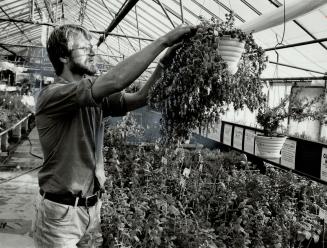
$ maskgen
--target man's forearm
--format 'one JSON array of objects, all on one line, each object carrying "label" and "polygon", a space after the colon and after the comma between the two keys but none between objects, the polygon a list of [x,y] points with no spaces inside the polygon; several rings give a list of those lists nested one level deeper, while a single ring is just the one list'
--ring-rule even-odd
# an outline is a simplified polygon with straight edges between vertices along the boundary
[{"label": "man's forearm", "polygon": [[125,92],[125,99],[128,111],[131,111],[144,106],[147,104],[148,93],[150,89],[157,80],[159,80],[162,72],[162,68],[158,65],[148,80],[145,84],[138,92],[129,94]]},{"label": "man's forearm", "polygon": [[160,38],[149,45],[137,53],[129,57],[125,60],[119,63],[105,74],[101,76],[97,79],[92,87],[92,91],[94,99],[100,99],[115,92],[121,91],[127,87],[135,80],[139,77],[150,64],[166,47],[164,39]]}]

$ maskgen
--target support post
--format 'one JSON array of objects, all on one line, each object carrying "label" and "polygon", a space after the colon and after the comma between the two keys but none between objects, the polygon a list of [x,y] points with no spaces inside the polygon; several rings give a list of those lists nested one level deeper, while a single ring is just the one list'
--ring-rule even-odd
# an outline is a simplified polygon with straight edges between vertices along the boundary
[{"label": "support post", "polygon": [[33,22],[34,18],[34,0],[31,0],[31,19]]},{"label": "support post", "polygon": [[173,22],[169,16],[165,8],[161,2],[160,0],[157,0],[158,4],[160,5],[166,16],[171,23],[174,28],[175,28],[175,26]]},{"label": "support post", "polygon": [[12,138],[13,138],[18,141],[21,139],[22,133],[22,127],[21,123],[19,124],[14,128],[12,130]]},{"label": "support post", "polygon": [[181,17],[182,23],[184,23],[184,19],[183,10],[183,0],[180,0],[180,5],[181,13]]},{"label": "support post", "polygon": [[1,151],[3,152],[7,152],[8,150],[9,145],[8,138],[8,132],[4,132],[6,133],[2,133],[1,138]]}]

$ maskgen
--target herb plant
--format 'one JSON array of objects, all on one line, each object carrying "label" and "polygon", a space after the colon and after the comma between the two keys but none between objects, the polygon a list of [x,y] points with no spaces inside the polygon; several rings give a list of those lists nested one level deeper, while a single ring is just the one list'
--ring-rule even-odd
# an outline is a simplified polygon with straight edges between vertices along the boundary
[{"label": "herb plant", "polygon": [[285,96],[278,105],[274,107],[270,107],[265,104],[261,105],[256,116],[258,124],[259,124],[263,127],[264,135],[269,136],[277,136],[277,130],[280,126],[282,121],[287,118],[299,121],[303,121],[304,119],[321,120],[323,119],[327,109],[325,104],[323,104],[324,94],[322,94],[310,100],[306,97],[298,97],[301,89],[297,89],[291,96]]},{"label": "herb plant", "polygon": [[126,149],[115,150],[110,156],[105,168],[109,178],[105,185],[108,194],[103,197],[103,205],[101,213],[104,242],[104,247],[168,248],[225,248],[232,247],[236,248],[257,247],[292,248],[309,247],[309,243],[316,244],[323,234],[323,227],[319,215],[320,209],[327,209],[325,200],[326,187],[288,172],[269,167],[265,168],[265,173],[261,173],[256,166],[248,163],[242,155],[234,152],[221,154],[217,151],[204,150],[200,151],[190,151],[179,148],[173,149],[154,147],[143,148],[136,146],[131,146]]},{"label": "herb plant", "polygon": [[[215,122],[219,119],[220,114],[225,112],[230,104],[233,104],[234,109],[242,109],[245,105],[252,111],[260,106],[265,97],[262,92],[262,84],[259,77],[265,67],[266,58],[263,49],[256,44],[251,34],[247,34],[238,29],[234,28],[234,18],[233,13],[229,13],[225,22],[214,19],[208,20],[202,19],[195,35],[183,41],[182,45],[177,51],[172,63],[165,69],[160,80],[153,86],[149,95],[149,105],[156,109],[161,111],[162,115],[161,130],[164,141],[169,142],[183,141],[188,138],[192,130],[198,127],[204,127]],[[226,63],[217,51],[220,41],[225,35],[245,43],[245,51],[240,59],[239,66],[237,73],[233,75],[229,73]]]}]

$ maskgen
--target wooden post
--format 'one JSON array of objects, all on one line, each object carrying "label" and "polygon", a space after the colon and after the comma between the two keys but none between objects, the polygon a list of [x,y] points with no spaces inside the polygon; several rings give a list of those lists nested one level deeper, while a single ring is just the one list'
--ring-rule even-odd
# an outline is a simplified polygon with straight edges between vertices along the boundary
[{"label": "wooden post", "polygon": [[12,134],[13,138],[18,140],[18,142],[21,138],[22,130],[22,125],[21,123],[19,124],[14,128],[12,130]]},{"label": "wooden post", "polygon": [[22,123],[22,134],[27,134],[28,130],[28,117],[26,117],[26,118]]},{"label": "wooden post", "polygon": [[9,145],[8,138],[8,132],[4,132],[6,133],[2,133],[1,138],[1,151],[3,152],[7,152],[8,150]]}]

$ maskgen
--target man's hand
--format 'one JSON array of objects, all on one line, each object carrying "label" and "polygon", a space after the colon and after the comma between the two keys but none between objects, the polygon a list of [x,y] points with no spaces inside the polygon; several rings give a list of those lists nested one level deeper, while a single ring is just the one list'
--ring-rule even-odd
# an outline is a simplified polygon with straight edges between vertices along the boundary
[{"label": "man's hand", "polygon": [[169,47],[177,43],[178,43],[187,37],[189,37],[195,34],[197,29],[195,26],[191,26],[182,24],[183,25],[180,25],[163,36],[164,42],[164,44],[168,47]]},{"label": "man's hand", "polygon": [[176,51],[182,46],[182,43],[180,42],[168,48],[164,56],[160,59],[159,63],[165,68],[166,67],[170,64],[171,64],[173,59],[176,55]]}]

